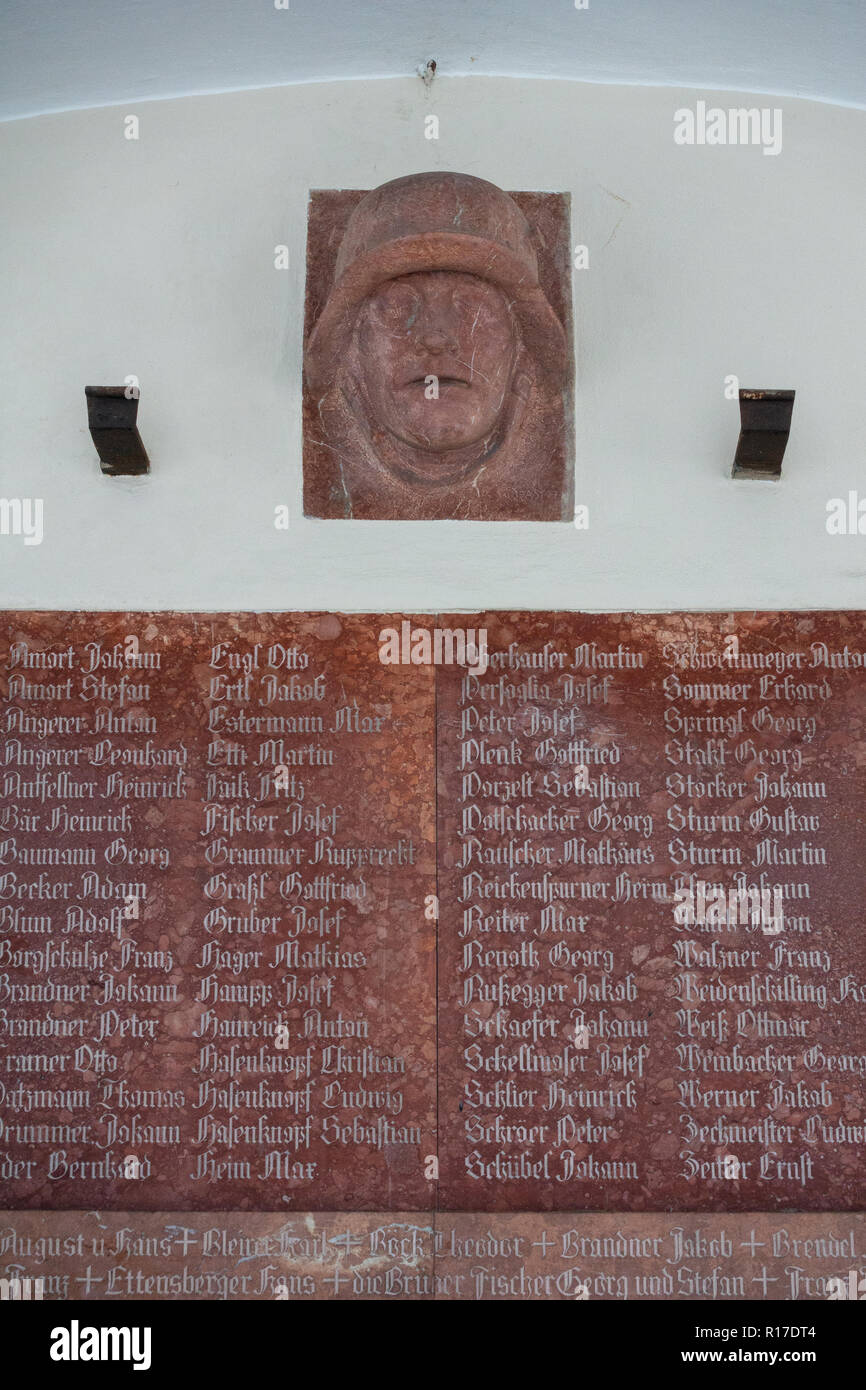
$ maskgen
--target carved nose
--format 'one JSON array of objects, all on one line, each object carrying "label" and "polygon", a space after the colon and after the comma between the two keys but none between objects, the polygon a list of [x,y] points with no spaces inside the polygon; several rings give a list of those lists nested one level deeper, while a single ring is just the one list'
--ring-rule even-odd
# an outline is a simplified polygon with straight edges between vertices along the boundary
[{"label": "carved nose", "polygon": [[449,350],[453,352],[458,350],[453,335],[448,333],[440,326],[432,324],[428,325],[420,325],[416,334],[416,345],[420,348],[436,354]]}]

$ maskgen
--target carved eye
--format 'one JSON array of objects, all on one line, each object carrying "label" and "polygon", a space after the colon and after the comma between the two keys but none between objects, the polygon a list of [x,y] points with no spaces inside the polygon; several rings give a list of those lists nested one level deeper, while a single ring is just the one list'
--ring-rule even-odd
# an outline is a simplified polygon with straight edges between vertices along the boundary
[{"label": "carved eye", "polygon": [[483,296],[466,289],[462,289],[454,292],[452,300],[454,306],[464,312],[476,312],[483,307],[484,303]]},{"label": "carved eye", "polygon": [[379,319],[392,328],[407,327],[410,321],[416,316],[420,306],[420,299],[416,292],[407,286],[391,284],[378,293],[372,302],[373,311]]},{"label": "carved eye", "polygon": [[475,310],[485,305],[485,296],[480,293],[465,289],[455,291],[453,298],[453,302],[461,308]]},{"label": "carved eye", "polygon": [[499,301],[480,290],[475,292],[465,289],[461,289],[454,294],[453,301],[456,308],[467,317],[471,315],[480,324],[488,324],[499,316],[500,306]]}]

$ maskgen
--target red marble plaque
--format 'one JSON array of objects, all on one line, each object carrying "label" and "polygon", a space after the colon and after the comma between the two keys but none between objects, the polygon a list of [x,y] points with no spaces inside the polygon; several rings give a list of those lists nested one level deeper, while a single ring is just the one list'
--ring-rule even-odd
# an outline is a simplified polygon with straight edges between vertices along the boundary
[{"label": "red marble plaque", "polygon": [[30,1282],[22,1296],[47,1300],[381,1300],[418,1301],[564,1300],[583,1303],[639,1301],[859,1301],[866,1290],[866,1218],[861,1214],[740,1214],[640,1213],[630,1216],[593,1213],[449,1213],[388,1210],[380,1212],[139,1212],[0,1212],[0,1278]]},{"label": "red marble plaque", "polygon": [[434,924],[424,916],[424,893],[434,891],[432,670],[384,668],[377,657],[381,617],[16,614],[6,618],[0,636],[3,805],[0,838],[0,1176],[7,1206],[302,1209],[428,1205],[432,1191],[424,1161],[434,1151]]},{"label": "red marble plaque", "polygon": [[[606,615],[496,613],[449,618],[324,615],[7,614],[0,639],[0,1180],[5,1207],[178,1211],[709,1212],[853,1212],[863,1208],[866,945],[856,922],[864,866],[865,624],[862,614]],[[388,661],[379,639],[386,627],[400,635]]]},{"label": "red marble plaque", "polygon": [[861,614],[603,616],[497,613],[471,620],[489,633],[486,673],[441,667],[438,676],[440,1206],[447,1209],[694,1210],[849,1210],[863,1207],[862,1147],[866,1133],[866,939],[857,924],[866,855],[863,796],[866,767],[866,622]]}]

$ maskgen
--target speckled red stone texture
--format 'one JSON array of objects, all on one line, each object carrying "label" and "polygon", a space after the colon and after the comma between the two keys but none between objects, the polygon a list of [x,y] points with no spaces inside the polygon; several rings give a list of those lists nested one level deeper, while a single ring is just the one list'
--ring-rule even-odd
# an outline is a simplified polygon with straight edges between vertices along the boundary
[{"label": "speckled red stone texture", "polygon": [[[460,669],[425,666],[380,664],[377,634],[405,616],[28,614],[6,615],[0,647],[3,816],[0,840],[0,1080],[4,1086],[0,1179],[5,1206],[132,1210],[428,1210],[527,1210],[853,1211],[862,1207],[864,941],[855,916],[862,893],[865,764],[862,614],[599,616],[497,613],[468,619],[487,631],[491,667],[462,703]],[[779,937],[748,923],[712,933],[675,922],[675,856],[715,855],[680,871],[728,887],[739,870],[753,881],[758,846],[797,851],[804,861],[763,870],[792,889]],[[558,882],[563,916],[544,924],[526,883]],[[434,893],[440,898],[438,1058],[434,1030]],[[434,850],[434,723],[438,723],[438,867]],[[437,1074],[440,1185],[430,1176]],[[123,662],[130,636],[159,668]],[[87,674],[89,642],[114,664]],[[582,758],[592,785],[576,796],[573,775]],[[812,665],[825,646],[850,664]],[[467,616],[410,621],[465,628]],[[729,689],[674,692],[670,681]],[[149,779],[163,788],[149,799],[134,794]],[[718,718],[743,726],[737,732],[711,731]],[[139,899],[139,918],[124,917],[128,897]],[[318,745],[335,760],[311,766]]]},{"label": "speckled red stone texture", "polygon": [[[862,796],[866,774],[866,690],[863,667],[812,666],[812,649],[865,652],[866,620],[861,613],[601,615],[495,613],[470,619],[488,631],[490,669],[473,684],[457,667],[438,670],[439,1045],[440,1207],[461,1210],[851,1210],[863,1207],[866,939],[859,926],[866,844]],[[676,924],[676,874],[731,889],[741,872],[749,884],[786,885],[781,935],[745,920],[719,929]],[[606,669],[602,655],[621,651],[640,654],[643,665],[630,670],[622,654]],[[746,669],[748,655],[764,655],[784,668]],[[720,658],[730,637],[738,639],[741,665]],[[575,794],[575,766],[586,765],[590,790]],[[730,718],[738,728],[682,721]],[[544,884],[555,911],[542,921]],[[779,863],[793,848],[801,862]]]},{"label": "speckled red stone texture", "polygon": [[[521,418],[481,469],[463,482],[420,485],[391,470],[364,463],[364,447],[338,392],[311,389],[308,370],[303,393],[304,510],[307,515],[329,519],[448,519],[570,521],[573,513],[573,364],[571,294],[570,212],[567,194],[516,191],[509,194],[527,220],[538,265],[538,285],[557,323],[543,337],[548,348],[560,335],[565,346],[562,379],[546,386],[538,372],[530,368],[535,383]],[[309,203],[304,341],[305,349],[333,289],[335,266],[349,217],[365,195],[365,190],[312,190]],[[407,273],[427,271],[431,245],[417,238],[413,262]],[[346,317],[356,312],[347,290],[343,297]],[[435,409],[452,408],[445,391]],[[358,393],[349,385],[347,394],[354,400]],[[384,457],[374,443],[373,458]],[[432,361],[423,370],[439,371]],[[406,228],[397,225],[395,235],[402,235]]]},{"label": "speckled red stone texture", "polygon": [[[0,626],[3,814],[0,877],[0,1006],[4,1129],[1,1147],[3,1202],[18,1207],[309,1209],[427,1206],[432,1198],[423,1159],[434,1151],[434,925],[424,915],[424,895],[434,891],[432,671],[380,665],[377,638],[383,615],[7,614]],[[75,652],[73,668],[31,669],[10,662],[22,643],[30,654]],[[65,851],[93,851],[93,866],[25,863],[22,853]],[[161,660],[157,670],[123,663],[128,638]],[[120,666],[87,674],[89,642],[106,655],[121,652]],[[54,829],[50,815],[62,807],[72,815],[123,818]],[[137,732],[97,729],[104,712],[145,721]],[[148,750],[177,759],[171,766],[127,765],[125,757]],[[239,724],[243,718],[315,721],[292,731]],[[9,993],[46,984],[74,995],[55,1000]],[[143,800],[131,788],[149,779],[171,784],[163,794]],[[29,699],[27,682],[57,683],[56,698]],[[138,920],[122,916],[136,884],[144,884]],[[15,710],[55,723],[17,730]],[[290,856],[270,865],[243,857],[261,851]],[[303,749],[325,748],[328,765],[311,765]],[[42,898],[27,897],[42,876]]]},{"label": "speckled red stone texture", "polygon": [[627,1217],[590,1213],[433,1213],[392,1211],[373,1213],[34,1212],[0,1212],[0,1278],[43,1279],[43,1300],[352,1300],[581,1301],[793,1301],[842,1300],[866,1273],[866,1217],[860,1214],[639,1214]]}]

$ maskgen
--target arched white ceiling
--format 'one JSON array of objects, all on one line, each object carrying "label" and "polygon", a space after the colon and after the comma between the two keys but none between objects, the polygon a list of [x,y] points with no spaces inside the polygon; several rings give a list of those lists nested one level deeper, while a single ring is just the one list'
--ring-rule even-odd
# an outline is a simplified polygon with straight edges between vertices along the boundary
[{"label": "arched white ceiling", "polygon": [[272,0],[3,0],[0,118],[8,119],[76,108],[309,81],[408,75],[434,57],[441,74],[505,75],[765,92],[866,107],[866,0],[588,0],[588,8],[578,9],[573,0],[289,0],[285,10]]}]

